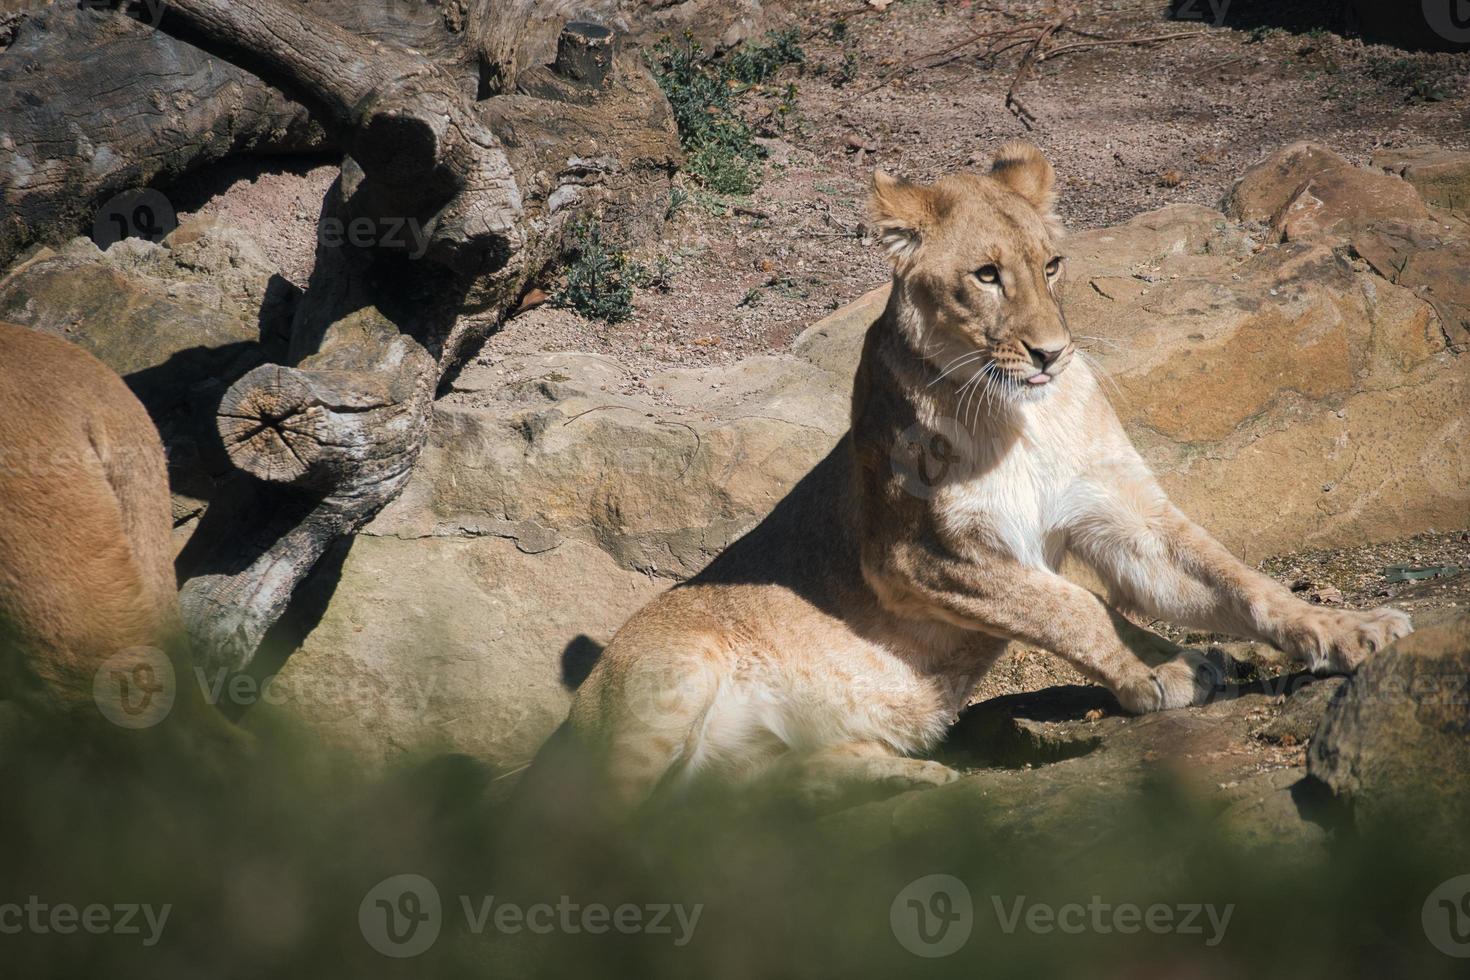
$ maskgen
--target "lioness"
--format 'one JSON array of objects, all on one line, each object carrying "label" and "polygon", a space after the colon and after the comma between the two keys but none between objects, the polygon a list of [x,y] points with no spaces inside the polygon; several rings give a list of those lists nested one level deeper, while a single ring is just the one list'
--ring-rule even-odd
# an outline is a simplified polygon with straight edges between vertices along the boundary
[{"label": "lioness", "polygon": [[[905,757],[934,745],[1011,639],[1051,650],[1112,691],[1127,712],[1144,713],[1195,704],[1209,696],[1217,680],[1204,656],[1130,623],[1118,610],[1268,642],[1320,671],[1352,671],[1366,655],[1411,630],[1406,614],[1386,607],[1364,612],[1313,607],[1239,561],[1170,503],[1129,441],[1093,375],[1078,358],[1057,295],[1062,266],[1051,167],[1034,145],[1004,144],[986,174],[961,173],[925,187],[875,173],[870,207],[894,267],[891,300],[867,334],[853,389],[850,433],[792,497],[691,581],[672,589],[641,610],[617,633],[577,695],[568,723],[578,742],[603,750],[615,798],[626,805],[646,797],[662,778],[718,769],[737,774],[758,772],[782,757],[801,760],[797,771],[835,786],[869,780],[897,786],[943,783],[955,775],[937,763]],[[1057,574],[1067,552],[1091,567],[1111,592],[1108,601]]]},{"label": "lioness", "polygon": [[237,731],[206,703],[188,670],[189,659],[178,610],[171,535],[172,523],[165,457],[158,433],[145,409],[117,375],[78,346],[23,327],[0,322],[0,699],[16,702],[30,718],[67,734],[107,735],[114,742],[125,731],[178,728],[192,744],[201,732],[235,748]]}]

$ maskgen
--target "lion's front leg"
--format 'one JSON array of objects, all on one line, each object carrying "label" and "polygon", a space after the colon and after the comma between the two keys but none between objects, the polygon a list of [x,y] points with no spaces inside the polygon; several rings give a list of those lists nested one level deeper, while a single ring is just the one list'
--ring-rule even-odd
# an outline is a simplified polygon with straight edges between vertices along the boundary
[{"label": "lion's front leg", "polygon": [[1362,611],[1327,609],[1304,602],[1280,584],[1245,565],[1174,507],[1150,478],[1125,473],[1091,496],[1093,503],[1072,531],[1073,550],[1105,580],[1116,603],[1154,618],[1202,630],[1241,636],[1270,643],[1318,672],[1351,672],[1367,656],[1413,629],[1407,614],[1388,607]]},{"label": "lion's front leg", "polygon": [[1139,714],[1204,703],[1218,693],[1223,677],[1201,651],[1186,649],[1127,620],[1096,595],[1053,572],[1023,565],[999,553],[963,558],[919,544],[904,542],[884,553],[865,555],[865,575],[886,607],[907,618],[932,617],[971,630],[1044,648],[1061,656],[1087,676],[1112,690],[1125,710]]}]

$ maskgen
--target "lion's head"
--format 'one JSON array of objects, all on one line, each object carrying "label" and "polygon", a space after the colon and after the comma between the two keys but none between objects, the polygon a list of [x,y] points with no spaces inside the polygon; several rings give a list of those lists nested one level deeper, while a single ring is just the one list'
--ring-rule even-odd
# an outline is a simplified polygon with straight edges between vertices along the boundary
[{"label": "lion's head", "polygon": [[1069,361],[1074,349],[1057,294],[1063,261],[1056,245],[1062,230],[1054,214],[1053,169],[1035,146],[1020,141],[1002,145],[988,173],[956,173],[928,186],[911,183],[876,171],[870,200],[876,226],[895,266],[895,290],[911,308],[917,344],[942,372],[962,370],[966,379],[982,369],[992,386],[1019,395],[1039,394]]}]

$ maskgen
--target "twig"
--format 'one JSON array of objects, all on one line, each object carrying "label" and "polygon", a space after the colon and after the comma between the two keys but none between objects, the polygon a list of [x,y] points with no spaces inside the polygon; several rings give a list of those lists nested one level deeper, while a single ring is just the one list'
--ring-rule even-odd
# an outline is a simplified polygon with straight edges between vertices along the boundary
[{"label": "twig", "polygon": [[1191,31],[1134,38],[1115,38],[1085,41],[1061,46],[1038,56],[1036,60],[1043,61],[1067,52],[1111,45],[1128,45],[1152,43],[1178,39],[1202,37],[1210,31]]},{"label": "twig", "polygon": [[1027,49],[1022,58],[1017,71],[1006,94],[1005,103],[1006,108],[1013,113],[1027,130],[1031,130],[1036,117],[1016,96],[1016,91],[1029,74],[1045,41],[1061,28],[1074,16],[1074,12],[1069,12],[1046,26]]},{"label": "twig", "polygon": [[974,33],[943,48],[921,54],[910,59],[881,77],[879,81],[869,88],[857,93],[859,98],[882,88],[894,79],[919,67],[921,62],[931,58],[944,56],[982,40],[993,37],[1006,37],[1014,35],[1037,25],[1033,22],[1008,29],[992,30]]}]

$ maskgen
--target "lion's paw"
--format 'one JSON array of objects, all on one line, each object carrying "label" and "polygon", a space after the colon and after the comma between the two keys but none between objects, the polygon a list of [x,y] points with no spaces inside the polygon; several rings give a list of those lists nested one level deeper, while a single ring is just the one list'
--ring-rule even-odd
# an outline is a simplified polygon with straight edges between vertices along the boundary
[{"label": "lion's paw", "polygon": [[1412,624],[1408,615],[1400,610],[1384,607],[1361,611],[1310,607],[1288,631],[1287,652],[1306,662],[1310,670],[1318,674],[1351,673],[1370,655],[1412,631]]},{"label": "lion's paw", "polygon": [[938,762],[897,756],[860,759],[826,769],[808,771],[798,783],[796,798],[802,807],[813,812],[822,812],[862,802],[889,797],[910,791],[941,786],[961,778],[960,773]]},{"label": "lion's paw", "polygon": [[1225,680],[1224,670],[1203,652],[1186,648],[1172,658],[1121,686],[1115,693],[1125,711],[1135,714],[1141,714],[1207,703],[1223,689]]}]

